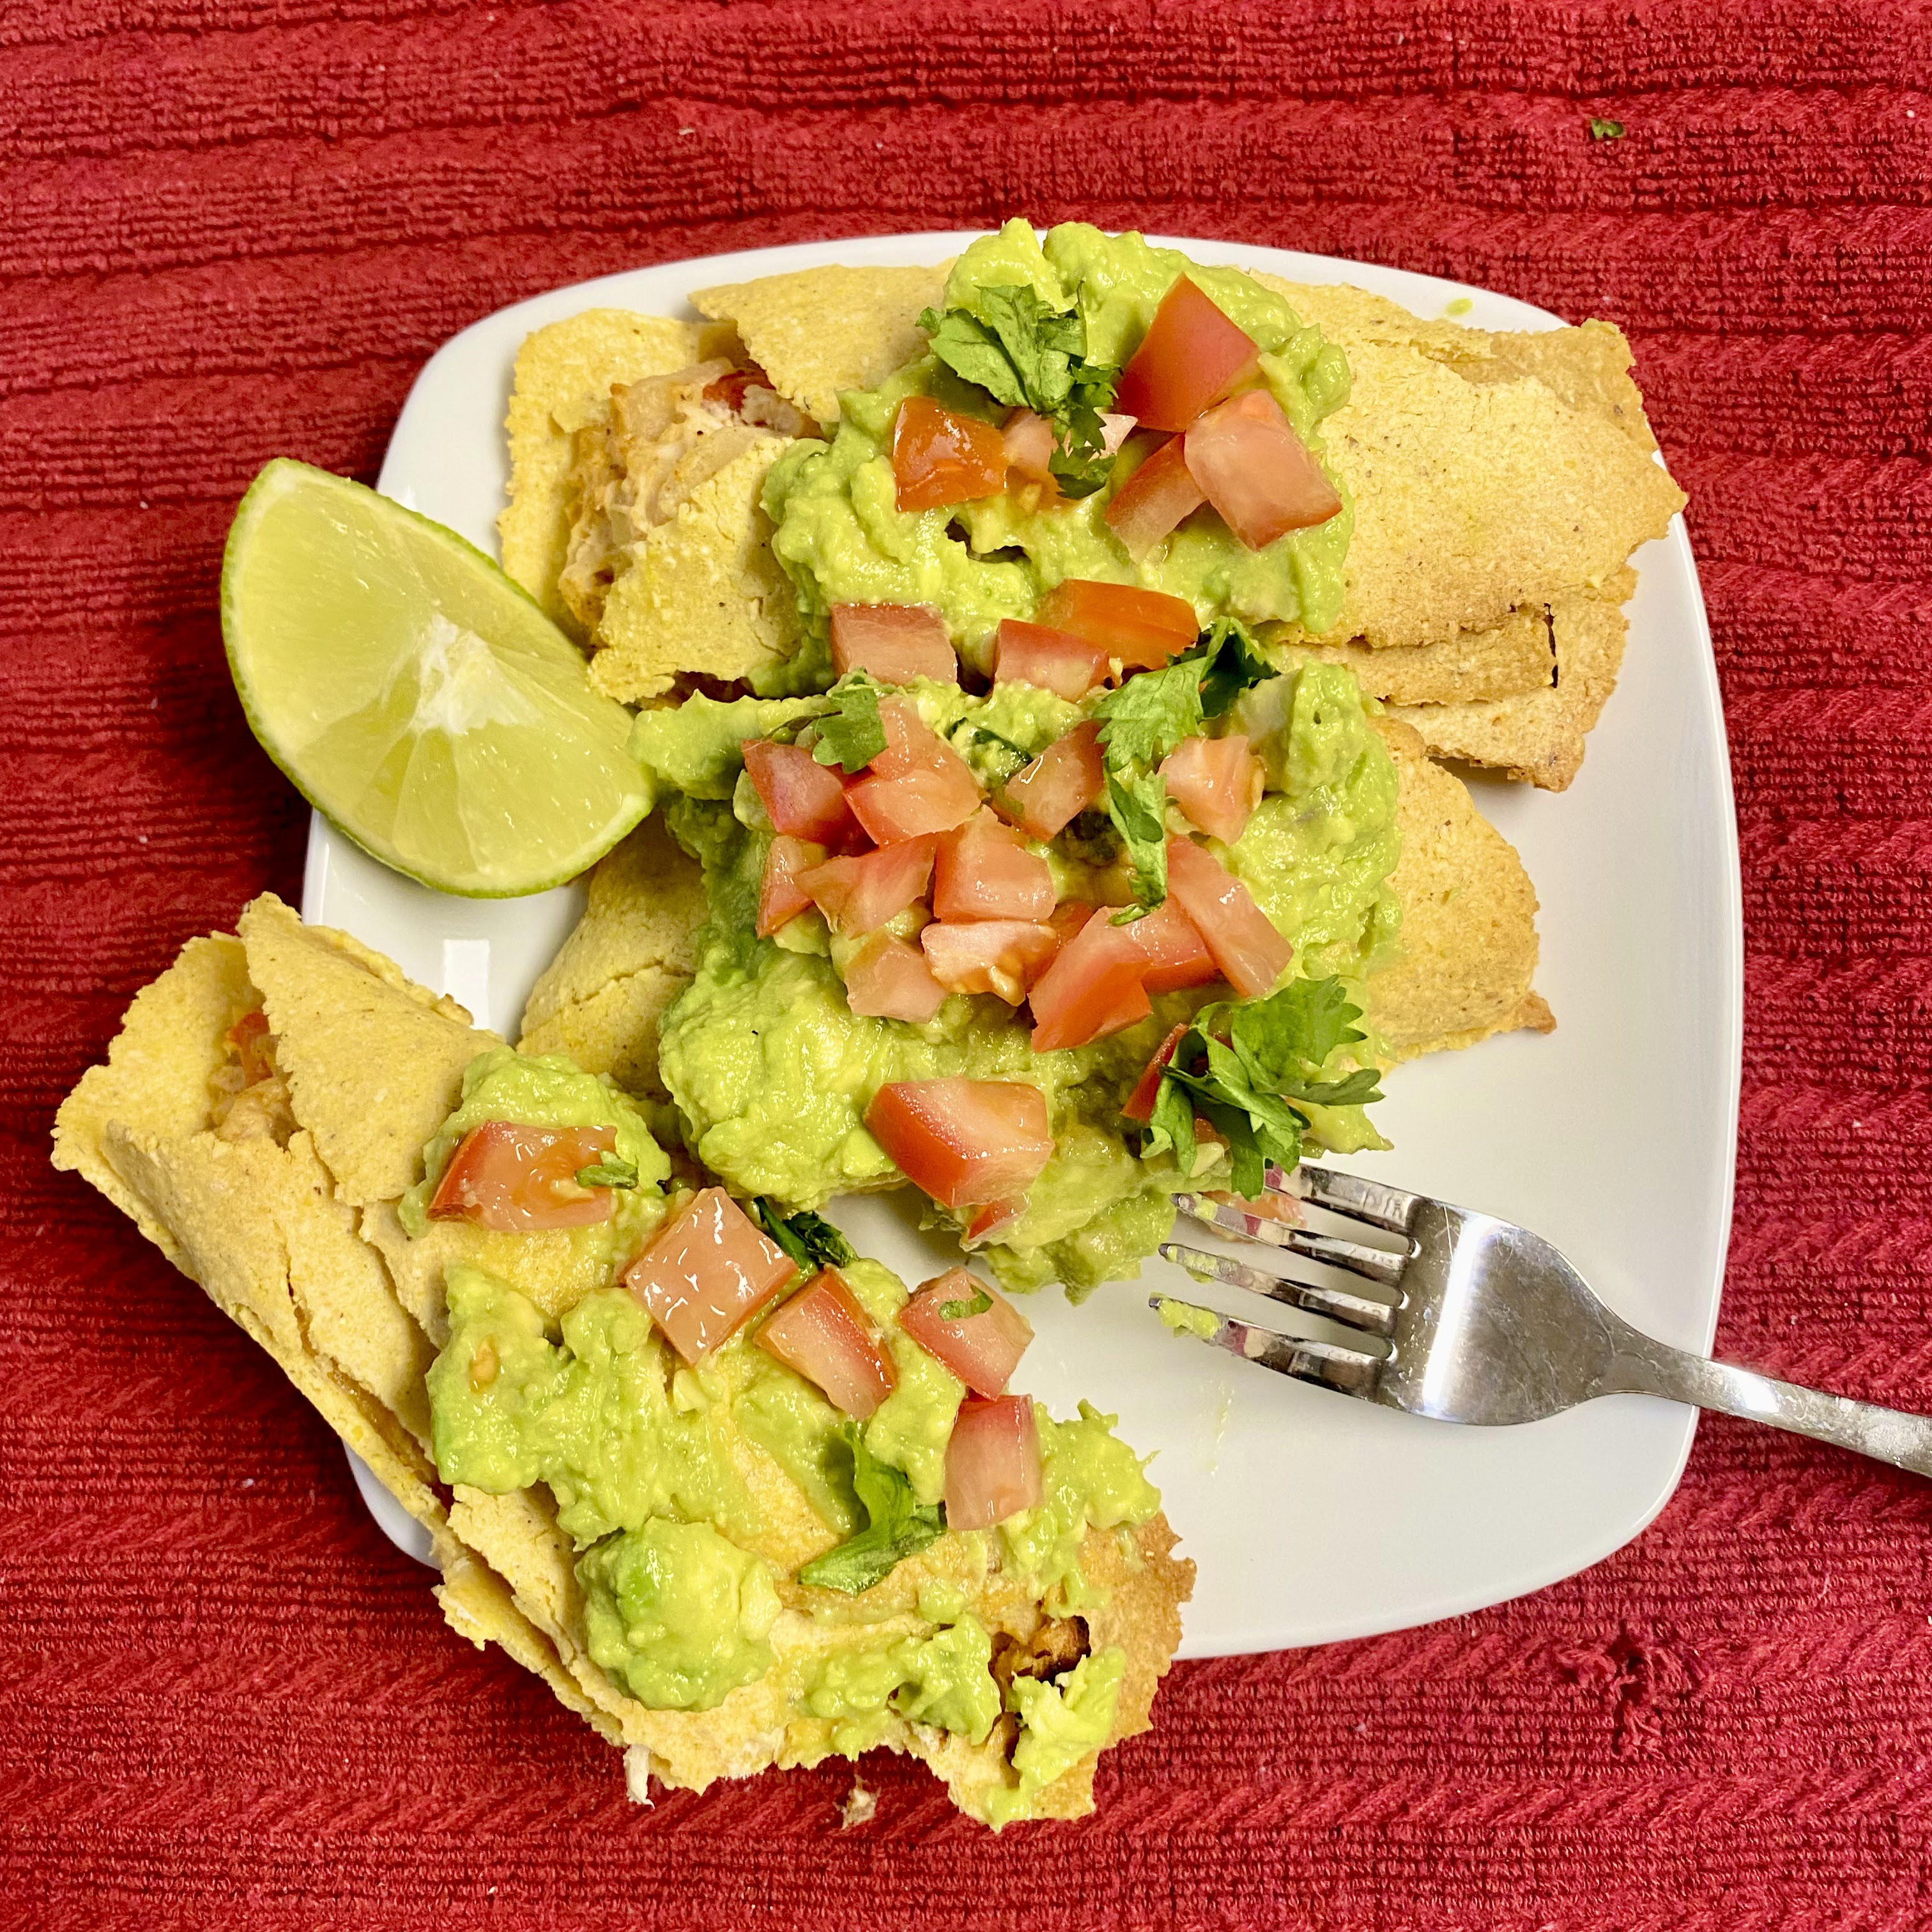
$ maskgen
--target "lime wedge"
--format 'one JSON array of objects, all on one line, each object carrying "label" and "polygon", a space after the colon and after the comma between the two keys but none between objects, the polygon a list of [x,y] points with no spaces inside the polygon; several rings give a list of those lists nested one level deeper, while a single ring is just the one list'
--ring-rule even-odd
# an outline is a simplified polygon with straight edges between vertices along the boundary
[{"label": "lime wedge", "polygon": [[289,459],[266,465],[240,503],[226,544],[221,589],[222,626],[232,676],[250,726],[268,753],[313,805],[382,862],[442,891],[475,897],[524,895],[566,881],[585,869],[640,820],[652,802],[646,779],[627,752],[629,713],[591,687],[580,652],[498,566],[452,531],[352,482]]}]

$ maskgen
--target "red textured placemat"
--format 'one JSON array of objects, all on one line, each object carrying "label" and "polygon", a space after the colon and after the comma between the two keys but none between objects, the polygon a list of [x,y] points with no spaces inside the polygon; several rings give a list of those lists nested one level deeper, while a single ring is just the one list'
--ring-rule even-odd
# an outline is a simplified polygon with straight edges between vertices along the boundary
[{"label": "red textured placemat", "polygon": [[[1928,1305],[1932,662],[1932,16],[1919,4],[1303,0],[1292,5],[439,5],[419,0],[64,0],[0,10],[0,1924],[68,1926],[1196,1927],[1787,1928],[1924,1923],[1932,1722],[1932,1488],[1840,1454],[1721,1420],[1702,1427],[1680,1494],[1640,1542],[1579,1580],[1480,1616],[1330,1650],[1180,1666],[1148,1736],[1106,1760],[1094,1819],[992,1837],[952,1816],[922,1773],[868,1762],[878,1820],[841,1834],[842,1766],[629,1807],[612,1755],[522,1673],[451,1638],[418,1571],[373,1533],[330,1436],[260,1354],[86,1188],[45,1164],[52,1107],[108,1039],[131,992],[264,886],[296,896],[305,814],[251,744],[224,674],[213,596],[220,538],[240,489],[277,452],[370,477],[410,377],[440,340],[488,310],[567,280],[670,256],[842,232],[1068,217],[1348,254],[1472,280],[1629,329],[1659,435],[1684,486],[1724,680],[1744,838],[1748,1003],[1738,1221],[1720,1346],[1784,1373],[1932,1407]],[[1601,1158],[1642,1212],[1642,1149],[1606,1146]]]}]

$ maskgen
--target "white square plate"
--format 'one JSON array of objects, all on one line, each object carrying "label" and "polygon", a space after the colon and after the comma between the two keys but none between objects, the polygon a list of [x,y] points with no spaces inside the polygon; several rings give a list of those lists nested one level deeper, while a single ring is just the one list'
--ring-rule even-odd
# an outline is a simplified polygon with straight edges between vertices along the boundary
[{"label": "white square plate", "polygon": [[[1478,778],[1477,803],[1521,852],[1541,898],[1542,962],[1537,982],[1560,1022],[1552,1036],[1515,1035],[1396,1069],[1377,1116],[1396,1151],[1352,1163],[1405,1186],[1518,1220],[1553,1240],[1624,1314],[1668,1342],[1707,1350],[1714,1328],[1730,1227],[1741,1048],[1742,924],[1736,830],[1720,696],[1699,586],[1682,523],[1642,551],[1624,670],[1576,784],[1561,796]],[[1674,1490],[1694,1431],[1694,1412],[1646,1397],[1615,1397],[1533,1426],[1486,1431],[1428,1423],[1291,1382],[1168,1336],[1145,1304],[1156,1286],[1253,1313],[1156,1262],[1141,1284],[1112,1286],[1076,1310],[1051,1292],[1028,1304],[1039,1333],[1021,1374],[1029,1390],[1064,1414],[1083,1395],[1119,1414],[1126,1438],[1153,1450],[1168,1515],[1200,1570],[1182,1654],[1202,1656],[1310,1644],[1421,1624],[1532,1591],[1600,1560],[1643,1528]],[[683,314],[690,289],[814,266],[927,263],[956,254],[971,237],[942,232],[812,244],[660,265],[564,288],[498,312],[454,338],[427,364],[406,402],[382,469],[380,488],[493,552],[507,474],[502,425],[514,353],[532,328],[594,305]],[[578,916],[578,888],[515,902],[439,896],[379,867],[317,818],[312,828],[302,910],[308,919],[346,928],[512,1039],[527,989]],[[1296,281],[1352,283],[1435,318],[1460,298],[1472,326],[1539,330],[1558,319],[1504,296],[1387,268],[1233,243],[1175,242],[1196,259],[1270,270]],[[842,1203],[838,1218],[866,1250],[916,1282],[948,1262],[892,1199]],[[363,1482],[386,1528],[417,1555],[422,1534],[370,1479]]]}]

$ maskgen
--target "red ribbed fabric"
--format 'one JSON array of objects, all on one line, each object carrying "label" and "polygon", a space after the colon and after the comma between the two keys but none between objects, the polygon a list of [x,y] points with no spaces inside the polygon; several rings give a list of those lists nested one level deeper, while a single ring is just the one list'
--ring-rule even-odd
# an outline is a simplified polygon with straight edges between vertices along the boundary
[{"label": "red ribbed fabric", "polygon": [[331,1437],[262,1357],[89,1190],[46,1164],[50,1115],[140,985],[264,886],[296,896],[306,812],[252,745],[229,690],[214,607],[220,543],[238,491],[274,453],[370,477],[410,380],[440,341],[497,306],[572,279],[665,258],[807,237],[986,223],[1012,212],[1304,247],[1436,272],[1623,324],[1690,514],[1724,674],[1744,845],[1749,996],[1738,1208],[1720,1346],[1786,1375],[1932,1407],[1925,1172],[1932,1162],[1932,9],[1832,0],[1289,0],[1287,4],[722,4],[581,0],[476,8],[422,0],[42,0],[0,10],[0,1923],[24,1926],[835,1928],[1316,1927],[1424,1932],[1910,1927],[1932,1921],[1932,1486],[1769,1432],[1707,1422],[1676,1499],[1647,1535],[1593,1572],[1522,1602],[1442,1626],[1322,1651],[1179,1666],[1148,1736],[1106,1759],[1094,1819],[993,1837],[954,1817],[920,1772],[868,1760],[877,1820],[842,1833],[842,1766],[629,1806],[613,1756],[530,1678],[446,1633],[424,1580],[373,1532]]}]

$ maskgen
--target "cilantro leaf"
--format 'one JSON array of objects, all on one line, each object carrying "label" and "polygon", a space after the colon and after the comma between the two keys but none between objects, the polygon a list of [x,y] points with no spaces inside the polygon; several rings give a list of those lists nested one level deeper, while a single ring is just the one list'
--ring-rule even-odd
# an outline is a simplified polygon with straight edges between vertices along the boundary
[{"label": "cilantro leaf", "polygon": [[1238,620],[1218,619],[1186,658],[1204,662],[1199,689],[1203,717],[1211,720],[1226,716],[1244,692],[1278,674],[1276,667],[1263,656],[1253,638]]},{"label": "cilantro leaf", "polygon": [[1199,661],[1192,652],[1160,670],[1140,672],[1091,702],[1090,714],[1100,720],[1100,742],[1109,767],[1129,764],[1156,764],[1186,737],[1198,733],[1203,725]]},{"label": "cilantro leaf", "polygon": [[1161,904],[1167,891],[1166,790],[1160,773],[1130,766],[1108,769],[1106,782],[1108,814],[1120,837],[1133,869],[1136,905],[1124,916],[1115,915],[1114,923],[1122,923]]},{"label": "cilantro leaf", "polygon": [[1626,131],[1624,124],[1614,119],[1591,117],[1588,122],[1589,136],[1594,142],[1622,139]]},{"label": "cilantro leaf", "polygon": [[575,1178],[579,1185],[587,1187],[635,1188],[640,1182],[636,1166],[613,1155],[601,1157],[599,1160],[578,1171]]},{"label": "cilantro leaf", "polygon": [[856,1258],[855,1250],[838,1229],[816,1214],[804,1210],[789,1217],[784,1216],[770,1197],[759,1197],[752,1203],[754,1218],[764,1230],[800,1269],[809,1272],[820,1267],[843,1267]]},{"label": "cilantro leaf", "polygon": [[1052,423],[1056,434],[1049,466],[1064,495],[1072,498],[1090,494],[1104,484],[1112,466],[1105,452],[1101,415],[1112,406],[1120,374],[1116,368],[1085,361],[1086,326],[1078,315],[1052,310],[1030,284],[987,286],[978,291],[979,315],[962,309],[923,311],[918,320],[937,358],[956,375],[1008,406],[1030,408]]},{"label": "cilantro leaf", "polygon": [[843,679],[826,695],[833,710],[813,720],[817,735],[812,751],[814,759],[823,765],[839,764],[848,774],[861,770],[886,747],[886,738],[879,712],[880,687],[858,674]]},{"label": "cilantro leaf", "polygon": [[867,1526],[832,1550],[800,1568],[797,1580],[809,1586],[856,1595],[883,1580],[899,1562],[922,1550],[944,1532],[944,1516],[940,1506],[917,1504],[910,1481],[900,1470],[873,1456],[854,1426],[846,1431],[854,1459],[854,1490],[867,1517]]},{"label": "cilantro leaf", "polygon": [[1182,1174],[1192,1176],[1197,1161],[1196,1118],[1207,1121],[1228,1143],[1234,1191],[1251,1198],[1262,1190],[1268,1162],[1291,1168],[1298,1161],[1309,1106],[1367,1105],[1379,1099],[1379,1074],[1373,1066],[1353,1070],[1337,1080],[1322,1078],[1323,1066],[1336,1050],[1360,1043],[1366,1036],[1353,1023],[1362,1016],[1339,978],[1298,980],[1262,1000],[1219,1003],[1202,1008],[1164,1069],[1148,1125],[1143,1152],[1152,1155],[1172,1149]]},{"label": "cilantro leaf", "polygon": [[983,1286],[976,1287],[974,1296],[946,1300],[939,1305],[938,1312],[945,1319],[954,1321],[964,1320],[989,1310],[992,1305],[991,1295]]}]

